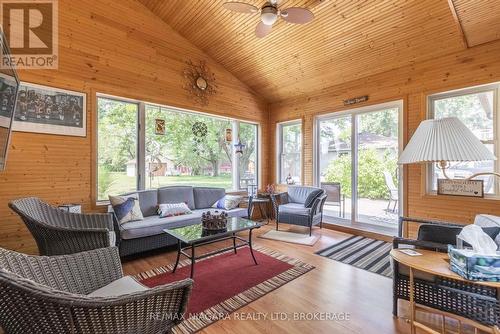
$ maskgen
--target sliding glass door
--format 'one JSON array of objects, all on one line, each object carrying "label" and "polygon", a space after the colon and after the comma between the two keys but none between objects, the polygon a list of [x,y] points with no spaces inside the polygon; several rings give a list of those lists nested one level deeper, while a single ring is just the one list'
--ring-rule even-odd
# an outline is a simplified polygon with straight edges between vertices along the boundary
[{"label": "sliding glass door", "polygon": [[318,123],[319,135],[319,171],[321,187],[327,192],[328,197],[324,209],[325,216],[351,220],[351,214],[352,156],[352,118],[349,114],[345,116],[337,117],[323,120]]},{"label": "sliding glass door", "polygon": [[316,130],[316,174],[317,184],[326,190],[328,196],[324,211],[326,221],[387,234],[392,234],[396,232],[398,215],[400,211],[402,194],[400,181],[401,177],[397,163],[398,154],[400,149],[400,116],[402,108],[401,103],[391,103],[323,116],[317,119]]}]

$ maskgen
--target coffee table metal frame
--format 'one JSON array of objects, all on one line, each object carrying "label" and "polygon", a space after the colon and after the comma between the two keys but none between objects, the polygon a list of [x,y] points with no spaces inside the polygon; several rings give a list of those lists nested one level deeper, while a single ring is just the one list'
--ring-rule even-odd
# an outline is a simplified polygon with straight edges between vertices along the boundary
[{"label": "coffee table metal frame", "polygon": [[[234,253],[237,254],[237,249],[248,246],[253,260],[256,266],[258,264],[253,251],[252,242],[252,233],[253,229],[260,228],[261,224],[256,223],[256,225],[239,230],[216,234],[211,237],[206,237],[191,241],[186,240],[172,230],[163,230],[167,233],[177,239],[177,253],[176,262],[172,271],[174,273],[175,273],[179,263],[181,254],[191,260],[191,265],[190,278],[193,278],[194,274],[194,266],[197,260],[198,260],[225,252],[229,250],[234,250]],[[197,256],[195,254],[196,247],[211,244],[230,239],[233,239],[233,246],[223,248]],[[247,230],[249,231],[248,240],[236,235],[236,233]],[[186,247],[182,247],[183,242],[189,246]],[[190,249],[190,254],[185,251]],[[240,243],[236,243],[238,239]]]}]

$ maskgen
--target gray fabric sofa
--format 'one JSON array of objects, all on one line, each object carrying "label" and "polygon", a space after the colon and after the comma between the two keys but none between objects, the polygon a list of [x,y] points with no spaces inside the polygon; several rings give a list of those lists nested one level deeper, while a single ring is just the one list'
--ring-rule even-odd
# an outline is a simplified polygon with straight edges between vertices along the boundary
[{"label": "gray fabric sofa", "polygon": [[[270,195],[276,216],[276,230],[278,230],[279,223],[283,223],[300,226],[309,227],[309,235],[312,235],[312,227],[316,225],[322,226],[323,207],[326,200],[327,196],[324,190],[316,187],[300,186],[288,186],[288,192]],[[311,198],[308,197],[312,194]]]},{"label": "gray fabric sofa", "polygon": [[[157,189],[134,192],[132,194],[138,193],[140,207],[145,220],[129,222],[119,225],[115,219],[116,226],[115,230],[119,231],[117,238],[121,257],[154,249],[168,246],[176,244],[176,240],[162,231],[166,229],[180,227],[191,225],[199,223],[202,213],[211,210],[219,210],[211,208],[213,204],[225,195],[225,190],[222,188],[179,186],[171,186]],[[162,218],[159,217],[157,210],[159,204],[174,203],[179,203],[184,201],[191,210],[192,214]],[[246,208],[236,208],[227,212],[230,217],[248,217],[248,212]]]}]

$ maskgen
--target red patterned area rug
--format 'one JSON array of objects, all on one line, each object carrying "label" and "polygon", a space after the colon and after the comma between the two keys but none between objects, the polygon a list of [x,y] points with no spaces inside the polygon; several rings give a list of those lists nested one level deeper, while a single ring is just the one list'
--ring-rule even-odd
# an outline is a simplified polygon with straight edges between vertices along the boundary
[{"label": "red patterned area rug", "polygon": [[[254,264],[248,247],[239,249],[237,255],[231,251],[200,260],[195,265],[193,290],[189,302],[185,320],[174,329],[174,333],[193,333],[217,321],[226,317],[233,312],[315,268],[296,259],[290,258],[278,252],[261,247],[254,247],[254,252],[258,265]],[[165,284],[188,278],[190,273],[190,263],[188,259],[180,262],[176,273],[172,273],[173,264],[148,271],[137,275],[136,278],[149,287]]]}]

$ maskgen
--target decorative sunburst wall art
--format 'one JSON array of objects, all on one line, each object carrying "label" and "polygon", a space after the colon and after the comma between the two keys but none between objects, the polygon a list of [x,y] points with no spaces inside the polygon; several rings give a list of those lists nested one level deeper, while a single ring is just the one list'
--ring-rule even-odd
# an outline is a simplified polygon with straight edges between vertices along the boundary
[{"label": "decorative sunburst wall art", "polygon": [[209,96],[217,94],[217,88],[215,74],[209,70],[205,61],[200,61],[199,64],[195,64],[190,60],[186,62],[187,66],[183,73],[186,80],[184,87],[187,91],[192,99],[197,103],[203,106],[209,105]]}]

